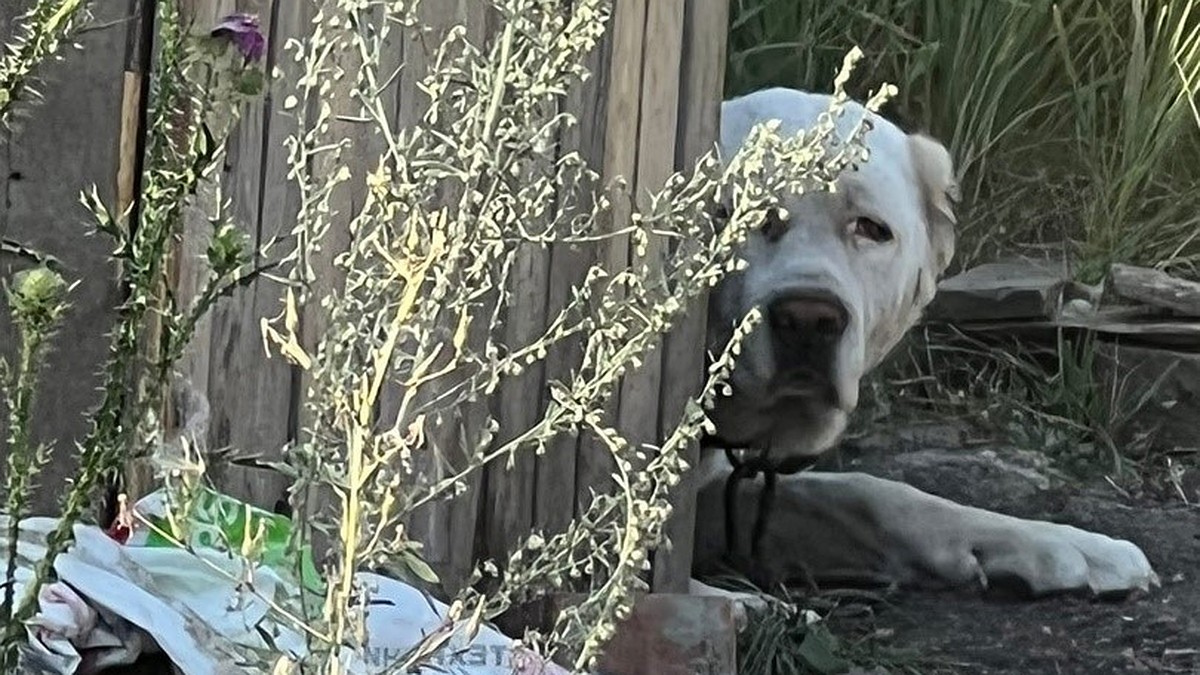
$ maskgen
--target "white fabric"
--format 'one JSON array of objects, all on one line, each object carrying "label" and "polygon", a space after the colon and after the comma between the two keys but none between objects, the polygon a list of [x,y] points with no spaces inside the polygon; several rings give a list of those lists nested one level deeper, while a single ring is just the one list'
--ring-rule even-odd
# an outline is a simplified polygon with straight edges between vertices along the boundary
[{"label": "white fabric", "polygon": [[[248,672],[242,664],[251,649],[265,649],[269,653],[304,654],[304,635],[275,620],[265,600],[239,588],[235,579],[249,579],[260,595],[278,600],[298,591],[269,569],[259,566],[247,574],[246,561],[211,549],[191,553],[180,549],[122,545],[94,526],[75,526],[75,544],[55,561],[59,581],[41,589],[38,614],[28,623],[30,666],[50,675],[85,675],[103,666],[132,662],[145,650],[162,648],[183,675],[219,675]],[[366,648],[362,654],[345,654],[351,675],[371,675],[394,669],[403,655],[426,635],[443,626],[448,606],[397,580],[365,572],[357,576],[369,598]],[[513,655],[514,640],[485,626],[469,645],[460,631],[420,672],[465,675],[509,675],[513,673],[566,674],[565,670],[529,654]],[[58,523],[50,518],[33,518],[22,521],[16,593],[20,599],[32,574],[32,567],[44,552],[45,535]],[[279,651],[270,651],[259,630],[268,632]]]}]

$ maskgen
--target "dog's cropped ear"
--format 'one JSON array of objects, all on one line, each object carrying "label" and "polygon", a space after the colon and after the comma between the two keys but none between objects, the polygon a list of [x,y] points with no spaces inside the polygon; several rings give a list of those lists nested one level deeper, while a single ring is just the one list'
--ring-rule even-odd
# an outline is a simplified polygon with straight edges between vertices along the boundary
[{"label": "dog's cropped ear", "polygon": [[918,133],[909,135],[909,148],[919,186],[923,194],[930,240],[939,276],[949,265],[954,253],[956,218],[953,205],[960,199],[959,187],[955,178],[952,158],[948,150],[939,142],[923,134]]}]

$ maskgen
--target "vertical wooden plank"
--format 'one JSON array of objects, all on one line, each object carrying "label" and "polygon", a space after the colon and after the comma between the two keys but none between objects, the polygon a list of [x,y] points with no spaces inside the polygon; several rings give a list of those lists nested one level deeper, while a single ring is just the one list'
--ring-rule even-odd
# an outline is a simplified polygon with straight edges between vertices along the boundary
[{"label": "vertical wooden plank", "polygon": [[[405,31],[403,37],[397,41],[401,66],[395,97],[395,129],[407,129],[422,123],[422,118],[428,109],[429,99],[418,87],[418,82],[426,76],[433,57],[427,50],[436,49],[447,31],[459,18],[462,0],[453,2],[423,3],[418,8],[418,27],[396,29]],[[475,511],[463,509],[459,502],[479,499],[477,485],[471,485],[469,491],[452,504],[440,500],[427,504],[409,515],[406,525],[408,536],[423,544],[422,557],[448,585],[453,585],[461,575],[453,569],[459,566],[452,562],[452,552],[461,545],[473,554]],[[405,392],[396,382],[389,382],[381,393],[380,410],[381,423],[393,425]],[[452,419],[438,418],[429,430],[429,446],[441,449],[450,447],[455,441],[460,430]],[[443,466],[432,452],[426,451],[414,458],[414,471],[434,480],[442,477]],[[456,532],[450,527],[452,509],[457,508],[463,525]],[[436,382],[423,387],[421,399],[441,393]],[[414,35],[415,30],[425,31],[422,36]],[[464,410],[459,417],[460,422],[467,416]]]},{"label": "vertical wooden plank", "polygon": [[[331,90],[322,96],[322,103],[330,104],[332,115],[328,123],[328,142],[347,142],[339,149],[323,152],[312,159],[312,177],[318,184],[327,180],[344,168],[349,170],[349,178],[334,189],[329,198],[330,226],[322,239],[309,244],[314,279],[309,300],[301,310],[300,325],[301,340],[306,351],[315,357],[318,345],[330,327],[330,312],[321,305],[323,298],[337,294],[345,285],[345,271],[335,263],[337,257],[349,249],[351,242],[349,224],[363,203],[366,186],[365,175],[372,167],[368,164],[367,150],[371,126],[361,121],[361,105],[353,96],[359,69],[364,65],[357,50],[348,43],[338,52],[340,67],[344,72],[335,79],[333,74],[325,75]],[[300,395],[302,400],[310,398],[311,376],[302,370]],[[298,432],[309,425],[309,414],[301,404]]]},{"label": "vertical wooden plank", "polygon": [[[340,54],[339,67],[345,71],[340,79],[330,80],[331,90],[321,98],[332,107],[332,117],[329,122],[328,141],[350,141],[334,153],[326,153],[314,159],[312,171],[318,182],[345,168],[350,176],[335,189],[330,199],[330,228],[316,250],[309,254],[315,277],[309,302],[302,308],[300,324],[301,341],[307,351],[316,357],[316,348],[330,326],[329,310],[321,305],[322,299],[340,292],[345,286],[346,272],[334,261],[351,247],[350,224],[366,202],[367,174],[375,170],[386,145],[381,133],[372,121],[368,121],[361,103],[354,95],[363,62],[357,46],[348,43]],[[294,433],[301,437],[311,422],[310,413],[304,406],[311,395],[312,378],[308,372],[299,371]],[[396,116],[406,94],[417,92],[412,74],[405,73],[391,91],[385,91],[385,116]],[[384,391],[375,412],[378,417],[393,422],[399,399],[397,388],[389,386]],[[400,62],[400,51],[384,54],[377,74],[381,81],[387,80]],[[310,495],[310,509],[326,509],[332,494],[322,490],[320,495]],[[395,34],[389,37],[389,47],[402,51],[407,43],[399,36],[399,27],[391,26]],[[437,542],[445,541],[445,525],[439,528],[428,528],[428,539]],[[402,91],[404,82],[413,82],[412,90]],[[444,558],[444,550],[435,544],[433,548]],[[318,533],[316,547],[323,548]],[[381,15],[376,13],[373,18],[378,21]]]},{"label": "vertical wooden plank", "polygon": [[[687,0],[683,37],[681,88],[678,103],[678,128],[674,169],[687,173],[696,160],[714,148],[719,135],[720,111],[724,80],[728,10],[728,0]],[[663,374],[660,395],[660,438],[666,438],[680,419],[688,401],[697,394],[704,381],[707,310],[706,297],[700,297],[683,314],[665,341],[663,355]],[[685,592],[691,574],[697,483],[696,472],[688,470],[672,493],[673,513],[664,530],[672,545],[654,552],[652,589],[656,592]],[[694,443],[686,455],[689,466],[696,467],[700,450]]]},{"label": "vertical wooden plank", "polygon": [[[144,177],[147,145],[152,130],[147,129],[151,115],[153,67],[156,50],[162,47],[155,42],[160,23],[156,5],[146,0],[128,0],[126,7],[131,20],[127,30],[117,177],[117,213],[122,214],[127,234],[136,233],[143,225],[144,201],[140,192],[146,188]],[[125,457],[122,489],[130,499],[136,500],[153,489],[153,462],[149,456]],[[141,346],[139,357],[145,365],[162,360],[161,348],[163,333],[162,318],[155,310],[147,313],[138,329]],[[152,305],[166,307],[166,295],[174,287],[178,272],[178,241],[166,241],[162,254],[165,280],[154,280]],[[171,390],[172,384],[168,381],[163,388],[156,412],[163,432],[173,433],[176,422]],[[149,365],[135,366],[127,385],[137,388],[137,396],[142,396],[152,377]],[[115,261],[119,277],[125,273],[124,261]],[[189,6],[182,8],[182,21],[187,22]],[[186,221],[188,214],[181,211],[180,218]],[[128,293],[131,289],[121,288],[122,293]]]},{"label": "vertical wooden plank", "polygon": [[[674,168],[674,140],[676,136],[684,6],[683,0],[649,3],[646,21],[640,96],[640,123],[637,139],[637,164],[634,199],[640,210],[649,208],[650,194],[662,189]],[[621,386],[618,420],[619,428],[633,445],[652,444],[658,442],[659,392],[662,376],[662,351],[660,345],[643,356],[644,366],[626,375]],[[638,262],[631,251],[630,261],[646,267],[646,284],[651,290],[660,283],[667,252],[666,240],[651,235],[644,260]]]},{"label": "vertical wooden plank", "polygon": [[[55,444],[54,460],[44,468],[32,508],[37,513],[50,514],[77,466],[73,443],[87,433],[90,422],[86,412],[98,404],[101,366],[107,354],[108,338],[119,297],[109,256],[111,242],[101,235],[88,236],[93,222],[78,197],[94,184],[105,203],[114,206],[124,50],[127,25],[124,3],[98,3],[94,8],[95,28],[78,36],[83,50],[65,49],[63,60],[44,64],[38,73],[43,101],[18,113],[4,150],[7,165],[0,179],[6,197],[0,205],[0,236],[16,239],[59,258],[65,264],[67,280],[82,282],[70,295],[71,305],[49,356],[34,412],[34,438]],[[0,311],[0,342],[5,352],[16,343],[7,311]],[[27,264],[0,253],[0,278],[7,278]],[[27,8],[27,3],[3,2],[0,13],[11,19]],[[0,439],[0,457],[6,451]]]},{"label": "vertical wooden plank", "polygon": [[[169,282],[173,288],[180,311],[187,311],[202,293],[210,271],[206,256],[206,251],[212,228],[208,218],[219,214],[222,176],[218,173],[207,179],[201,179],[193,196],[183,208],[183,226],[180,239],[174,247],[169,269],[172,278]],[[200,318],[177,367],[193,388],[207,398],[211,356],[213,316],[211,312]],[[193,31],[205,30],[236,8],[233,0],[190,0],[181,4],[182,14],[194,27]],[[169,392],[164,405],[164,420],[171,428],[183,421],[170,419],[174,413]],[[207,444],[209,438],[201,438],[198,442]]]},{"label": "vertical wooden plank", "polygon": [[[620,176],[630,190],[636,186],[637,153],[642,83],[642,59],[648,0],[625,0],[615,4],[610,21],[611,56],[606,104],[605,137],[602,170],[604,180],[611,182]],[[581,449],[577,464],[576,495],[576,512],[582,512],[590,502],[590,494],[611,491],[613,484],[611,477],[616,465],[607,449],[590,434],[581,439]],[[626,269],[629,262],[629,237],[617,236],[607,241],[600,258],[608,269]],[[633,207],[626,192],[612,195],[611,217],[614,228],[629,222]],[[619,401],[612,401],[606,408],[606,418],[613,421],[619,413]]]},{"label": "vertical wooden plank", "polygon": [[[465,480],[467,490],[452,500],[435,504],[429,511],[429,530],[441,562],[439,572],[443,580],[443,587],[449,593],[456,593],[462,588],[483,552],[476,547],[481,529],[487,527],[484,507],[486,472],[476,472]],[[492,416],[490,401],[481,398],[474,402],[468,402],[459,409],[458,424],[448,424],[446,430],[453,441],[464,439],[473,445]],[[467,344],[483,347],[493,327],[483,320],[475,320],[469,330]],[[469,460],[468,453],[474,448],[460,442],[446,449],[457,449],[459,453],[449,458],[454,469],[462,469]]]},{"label": "vertical wooden plank", "polygon": [[[180,308],[187,312],[203,291],[210,269],[207,262],[206,251],[210,238],[211,226],[208,220],[211,206],[219,196],[219,175],[214,180],[201,182],[193,202],[185,207],[183,214],[184,224],[182,235],[175,253],[178,263],[175,274],[175,292]],[[188,379],[190,385],[207,396],[211,356],[212,314],[208,313],[198,321],[191,339],[177,365],[178,370]]]},{"label": "vertical wooden plank", "polygon": [[[489,517],[485,522],[487,555],[501,558],[528,535],[533,525],[537,456],[527,449],[518,453],[511,468],[499,462],[488,468],[488,485]],[[527,242],[517,245],[507,293],[507,301],[501,339],[509,349],[516,350],[528,345],[544,332],[546,328],[550,256],[548,247]],[[507,377],[500,385],[495,407],[500,427],[498,442],[505,443],[533,426],[543,416],[546,366],[544,360],[528,365],[520,375]],[[554,157],[543,157],[529,168],[528,180],[538,181],[553,171]],[[545,229],[547,221],[528,224],[534,232]],[[547,119],[558,110],[546,111]]]},{"label": "vertical wooden plank", "polygon": [[[419,125],[429,108],[429,98],[418,89],[417,82],[429,75],[429,69],[434,63],[434,54],[452,27],[459,24],[468,26],[468,35],[477,40],[482,26],[478,24],[471,30],[468,4],[470,0],[445,0],[439,3],[425,3],[419,8],[421,25],[428,29],[423,38],[407,41],[405,52],[406,85],[412,87],[401,92],[400,111],[407,125]],[[410,531],[413,537],[423,543],[426,560],[452,585],[459,579],[461,563],[455,559],[455,545],[464,545],[474,554],[474,537],[457,539],[451,525],[453,514],[461,517],[460,530],[474,534],[478,518],[474,511],[455,507],[453,502],[438,500],[412,514]],[[438,416],[428,433],[430,442],[417,463],[419,472],[435,482],[446,475],[446,463],[455,460],[452,450],[466,429],[444,416]],[[468,493],[455,500],[469,499],[477,504],[482,495],[480,487],[483,477],[475,475],[468,485]],[[449,382],[441,381],[422,388],[421,398],[437,396]],[[447,204],[455,198],[453,194],[441,194]]]},{"label": "vertical wooden plank", "polygon": [[[447,591],[453,593],[462,585],[476,562],[476,535],[484,525],[480,519],[486,493],[486,473],[477,472],[464,480],[466,490],[452,500],[440,500],[427,504],[409,516],[408,535],[424,544],[423,557],[439,574]],[[401,43],[402,68],[396,93],[397,128],[407,128],[421,123],[430,101],[417,85],[418,81],[427,75],[433,54],[453,26],[460,25],[466,27],[466,40],[483,49],[496,30],[496,16],[488,5],[474,0],[456,0],[452,2],[420,5],[419,10],[421,37],[407,33]],[[414,469],[433,481],[444,477],[448,468],[462,469],[470,459],[468,454],[490,416],[489,400],[462,404],[452,415],[436,417],[428,432],[430,450],[415,458]],[[478,307],[467,339],[472,348],[482,349],[492,327],[487,320],[491,307]],[[398,384],[392,383],[385,390],[380,404],[383,423],[392,424],[403,392]],[[418,400],[426,400],[440,393],[452,383],[444,379],[423,386]],[[453,203],[458,197],[452,190],[440,195],[446,203]]]},{"label": "vertical wooden plank", "polygon": [[[602,159],[606,126],[604,94],[608,87],[611,42],[604,40],[588,58],[587,67],[591,75],[589,81],[571,86],[563,106],[578,119],[575,125],[562,131],[559,155],[578,152],[589,166],[599,166]],[[542,457],[537,458],[534,525],[552,533],[562,532],[574,517],[576,465],[580,444],[578,436],[564,434],[555,439]],[[570,301],[572,290],[584,281],[588,270],[596,261],[596,246],[560,243],[552,246],[549,284],[548,317],[556,316]],[[582,357],[582,343],[578,340],[565,340],[555,345],[547,355],[545,380],[568,381]],[[583,196],[599,189],[599,184],[571,186]],[[591,209],[592,203],[579,203],[579,209]],[[559,194],[559,207],[563,207],[563,195]]]},{"label": "vertical wooden plank", "polygon": [[[287,150],[283,141],[297,129],[294,114],[282,106],[300,69],[284,46],[287,39],[307,31],[313,5],[307,0],[239,0],[238,10],[257,13],[269,43],[265,65],[268,76],[277,68],[282,78],[270,78],[261,100],[247,104],[229,145],[223,181],[230,204],[229,216],[257,252],[253,263],[262,265],[278,259],[292,244],[289,234],[299,205],[299,192],[287,177]],[[276,283],[261,278],[220,303],[213,311],[208,386],[211,414],[210,447],[215,450],[230,449],[236,454],[260,455],[264,460],[280,460],[282,448],[293,438],[293,369],[282,358],[266,356],[260,329],[260,319],[278,314],[283,291]],[[228,494],[264,508],[272,508],[280,498],[286,498],[287,478],[271,470],[239,465],[212,467],[218,486]],[[281,241],[264,254],[260,249],[277,236]]]},{"label": "vertical wooden plank", "polygon": [[[448,588],[452,593],[460,588],[479,559],[492,551],[487,548],[480,550],[476,545],[481,538],[485,547],[505,543],[505,536],[495,536],[489,544],[486,535],[492,528],[489,522],[487,506],[494,513],[498,505],[501,510],[510,508],[484,485],[491,479],[493,469],[489,468],[482,473],[477,472],[466,480],[467,491],[452,501],[438,505],[433,515],[437,530],[445,533],[441,540],[435,539],[447,561]],[[499,18],[487,4],[469,0],[458,0],[456,18],[467,30],[467,39],[486,52],[499,29]],[[455,438],[476,439],[493,415],[494,401],[482,400],[466,404]],[[521,517],[511,522],[523,522],[527,534],[532,516],[533,467],[527,464],[515,473],[527,482],[515,491],[512,498],[519,503]],[[481,312],[472,327],[469,339],[476,349],[482,349],[494,326],[488,325]],[[451,465],[460,469],[470,461],[470,448],[448,445],[459,450],[449,458]],[[526,262],[535,271],[539,262],[536,257]],[[540,295],[544,302],[545,290],[543,285]],[[513,530],[508,530],[507,538],[514,536]],[[535,327],[527,325],[522,328],[527,330]]]}]

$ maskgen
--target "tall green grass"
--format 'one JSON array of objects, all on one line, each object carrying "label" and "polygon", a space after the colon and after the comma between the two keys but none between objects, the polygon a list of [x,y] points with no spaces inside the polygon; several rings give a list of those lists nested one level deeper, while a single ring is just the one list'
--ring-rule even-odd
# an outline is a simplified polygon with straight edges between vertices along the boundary
[{"label": "tall green grass", "polygon": [[1060,40],[1071,75],[1078,153],[1091,181],[1081,221],[1084,244],[1082,277],[1093,281],[1101,276],[1109,263],[1129,260],[1153,263],[1195,261],[1198,218],[1197,122],[1193,86],[1200,74],[1200,10],[1192,0],[1156,2],[1136,0],[1120,3],[1090,2],[1096,23],[1085,37],[1064,32]]},{"label": "tall green grass", "polygon": [[956,159],[965,193],[958,267],[1034,244],[1061,243],[1078,263],[1078,277],[1095,282],[1111,262],[1122,261],[1193,269],[1200,253],[1198,234],[1200,158],[1194,91],[1200,76],[1200,11],[1193,0],[733,0],[727,94],[734,95],[773,85],[820,89],[846,49],[859,44],[867,55],[859,69],[858,95],[885,81],[898,84],[900,93],[885,112],[907,128],[928,131],[948,144]]}]

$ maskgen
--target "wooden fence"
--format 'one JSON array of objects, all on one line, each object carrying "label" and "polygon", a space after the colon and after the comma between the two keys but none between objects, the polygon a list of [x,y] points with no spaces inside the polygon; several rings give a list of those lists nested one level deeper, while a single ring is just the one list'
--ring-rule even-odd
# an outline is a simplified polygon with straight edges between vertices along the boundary
[{"label": "wooden fence", "polygon": [[[81,283],[50,364],[37,411],[39,437],[56,442],[59,456],[44,476],[40,505],[45,512],[74,468],[65,458],[87,427],[86,412],[97,403],[98,376],[118,295],[103,238],[87,236],[87,214],[77,200],[79,192],[95,183],[108,204],[116,199],[123,81],[136,22],[125,2],[96,3],[97,27],[82,37],[83,50],[44,70],[44,101],[28,112],[0,153],[0,233],[58,256]],[[717,135],[728,9],[727,0],[616,0],[606,40],[590,57],[591,80],[571,91],[564,104],[580,121],[559,139],[563,152],[577,151],[608,178],[623,176],[638,198],[712,147]],[[524,455],[510,472],[498,466],[476,480],[464,497],[428,509],[412,524],[431,562],[448,580],[461,580],[477,555],[498,554],[533,527],[558,532],[578,511],[590,489],[603,489],[611,472],[605,453],[586,440],[564,439],[542,456]],[[302,377],[280,359],[264,357],[259,319],[279,312],[280,287],[263,280],[222,302],[200,328],[184,365],[195,386],[206,393],[211,407],[210,447],[275,455],[302,429]],[[283,93],[271,90],[245,110],[229,149],[222,181],[236,221],[256,244],[290,230],[299,205],[297,189],[287,180],[285,138],[294,131],[294,119],[283,110]],[[701,301],[638,372],[625,379],[611,414],[630,439],[654,444],[680,417],[686,398],[695,393],[703,372],[704,305]],[[591,250],[562,247],[521,251],[514,282],[515,295],[503,331],[517,341],[540,333],[594,259],[624,266],[630,254],[628,241],[614,241]],[[281,52],[286,40],[310,28],[311,3],[303,0],[193,0],[201,25],[235,9],[260,15],[270,45],[266,64],[294,76],[296,64]],[[544,410],[547,380],[563,378],[579,356],[577,344],[553,351],[544,363],[505,386],[488,406],[501,422],[501,435],[526,427]],[[695,490],[686,480],[679,488],[669,534],[675,547],[656,553],[653,583],[655,590],[684,590],[690,566]],[[285,478],[267,470],[230,465],[212,467],[219,489],[270,509],[286,492]],[[397,39],[392,57],[409,65],[396,80],[393,115],[397,128],[412,123],[422,111],[413,73],[424,69],[428,58],[419,43]],[[474,39],[486,40],[496,27],[482,0],[426,0],[425,21],[441,30],[462,23]],[[203,222],[186,233],[179,256],[179,290],[185,297],[202,277]],[[360,177],[375,141],[347,121],[344,131],[354,144],[342,160]],[[0,35],[7,37],[20,6],[0,5]],[[324,319],[311,311],[301,319],[305,335],[316,334]],[[21,263],[0,253],[0,275],[9,276]],[[0,316],[0,345],[11,345],[12,329]],[[321,253],[327,270],[339,243]],[[628,214],[632,204],[617,202],[617,214]]]}]

